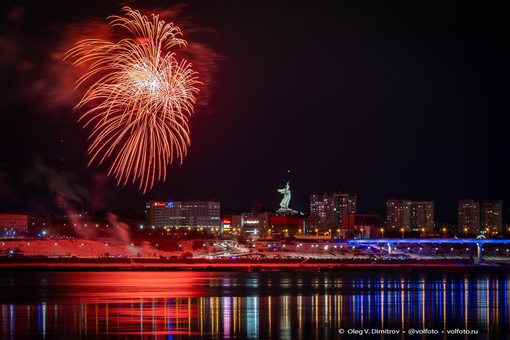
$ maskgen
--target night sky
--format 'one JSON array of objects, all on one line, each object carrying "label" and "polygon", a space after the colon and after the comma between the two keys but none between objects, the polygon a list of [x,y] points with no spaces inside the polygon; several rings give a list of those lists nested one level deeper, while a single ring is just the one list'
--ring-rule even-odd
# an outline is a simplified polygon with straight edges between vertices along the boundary
[{"label": "night sky", "polygon": [[[435,200],[436,220],[456,220],[457,199],[502,200],[507,211],[510,189],[505,161],[507,157],[507,119],[510,84],[510,25],[503,7],[494,4],[445,2],[439,4],[406,2],[357,2],[223,1],[187,1],[185,6],[169,1],[132,1],[123,3],[96,1],[49,5],[39,0],[3,1],[0,5],[0,103],[1,124],[0,145],[0,211],[17,213],[55,211],[58,196],[93,210],[143,209],[147,200],[219,200],[223,208],[248,210],[257,198],[267,209],[278,209],[282,195],[276,191],[290,181],[292,193],[290,208],[309,213],[309,195],[318,191],[358,193],[358,212],[385,215],[385,203],[388,198]],[[114,180],[106,176],[107,166],[94,164],[87,167],[87,131],[77,121],[81,112],[73,110],[81,94],[72,87],[80,72],[62,57],[79,39],[92,38],[108,28],[108,15],[121,15],[124,4],[149,15],[155,13],[181,27],[185,39],[203,53],[188,60],[202,66],[205,79],[191,123],[191,145],[182,165],[172,164],[166,181],[144,195],[134,184],[116,188]],[[59,175],[62,131],[65,179]]]}]

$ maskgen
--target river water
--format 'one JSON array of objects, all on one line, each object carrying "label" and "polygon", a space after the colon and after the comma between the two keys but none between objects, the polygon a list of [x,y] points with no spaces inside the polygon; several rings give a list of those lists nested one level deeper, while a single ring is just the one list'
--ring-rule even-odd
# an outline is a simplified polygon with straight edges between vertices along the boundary
[{"label": "river water", "polygon": [[4,272],[0,273],[0,335],[2,339],[240,339],[323,339],[360,338],[369,335],[384,338],[407,338],[414,333],[414,338],[451,338],[451,334],[471,339],[490,338],[508,338],[510,331],[510,273],[384,272],[223,272],[157,271],[67,272]]}]

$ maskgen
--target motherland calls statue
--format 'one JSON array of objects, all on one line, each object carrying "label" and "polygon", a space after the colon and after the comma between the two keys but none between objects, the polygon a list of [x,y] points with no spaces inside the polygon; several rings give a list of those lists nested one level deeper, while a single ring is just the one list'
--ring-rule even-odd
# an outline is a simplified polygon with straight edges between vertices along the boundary
[{"label": "motherland calls statue", "polygon": [[289,208],[289,204],[291,197],[291,192],[289,182],[287,182],[285,187],[282,189],[277,189],[277,191],[284,195],[283,199],[280,203],[280,209],[276,212],[285,213],[295,213],[297,212]]}]

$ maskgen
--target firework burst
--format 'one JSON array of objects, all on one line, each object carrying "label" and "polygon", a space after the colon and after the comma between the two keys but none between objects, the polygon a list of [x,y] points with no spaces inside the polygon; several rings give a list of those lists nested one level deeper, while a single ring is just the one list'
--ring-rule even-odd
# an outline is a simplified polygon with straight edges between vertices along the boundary
[{"label": "firework burst", "polygon": [[124,7],[125,16],[109,16],[111,26],[125,29],[131,33],[131,37],[123,39],[115,43],[98,39],[87,39],[80,42],[66,53],[66,58],[74,59],[74,66],[86,64],[88,68],[86,73],[77,81],[77,88],[91,82],[80,102],[76,105],[75,109],[88,107],[79,120],[92,129],[88,151],[91,157],[89,165],[96,161],[100,163],[107,161],[111,162],[108,175],[114,175],[118,185],[125,185],[130,182],[139,184],[139,189],[145,192],[153,187],[155,182],[166,179],[168,165],[178,159],[181,164],[190,144],[188,120],[193,113],[199,81],[197,74],[186,60],[178,60],[173,49],[185,47],[186,43],[179,28],[171,23],[166,23],[153,13],[152,20],[128,7]]}]

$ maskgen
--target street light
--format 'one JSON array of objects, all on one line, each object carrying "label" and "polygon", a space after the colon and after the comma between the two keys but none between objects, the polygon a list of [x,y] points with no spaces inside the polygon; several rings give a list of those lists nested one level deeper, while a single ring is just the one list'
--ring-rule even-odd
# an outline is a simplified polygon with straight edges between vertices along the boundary
[{"label": "street light", "polygon": [[446,238],[446,228],[443,228],[444,237]]},{"label": "street light", "polygon": [[468,229],[466,226],[464,229],[465,233],[465,237],[467,238],[467,235]]},{"label": "street light", "polygon": [[422,238],[424,238],[425,234],[425,228],[423,228],[421,229],[422,233]]},{"label": "street light", "polygon": [[381,234],[381,238],[384,238],[384,228],[380,228]]},{"label": "street light", "polygon": [[402,236],[403,239],[404,237],[404,228],[401,228]]}]

